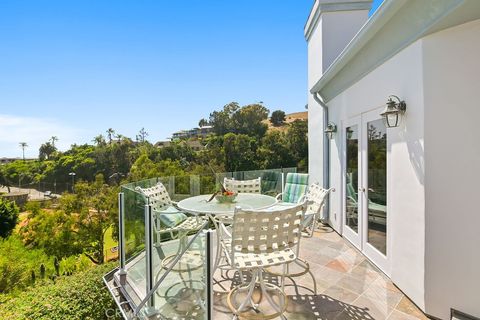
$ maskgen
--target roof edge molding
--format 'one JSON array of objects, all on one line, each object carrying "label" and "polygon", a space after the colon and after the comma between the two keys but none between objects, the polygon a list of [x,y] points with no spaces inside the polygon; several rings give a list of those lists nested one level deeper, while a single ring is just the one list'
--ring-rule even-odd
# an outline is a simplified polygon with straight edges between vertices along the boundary
[{"label": "roof edge molding", "polygon": [[480,0],[426,0],[418,1],[396,0],[385,0],[385,1],[334,61],[310,90],[311,93],[319,92],[325,100],[329,101],[409,45],[427,35],[456,25],[480,18]]},{"label": "roof edge molding", "polygon": [[345,0],[341,1],[335,0],[317,0],[314,4],[312,9],[310,13],[304,28],[304,34],[307,41],[309,40],[315,28],[322,13],[329,12],[347,11],[364,10],[370,10],[372,5],[372,0]]}]

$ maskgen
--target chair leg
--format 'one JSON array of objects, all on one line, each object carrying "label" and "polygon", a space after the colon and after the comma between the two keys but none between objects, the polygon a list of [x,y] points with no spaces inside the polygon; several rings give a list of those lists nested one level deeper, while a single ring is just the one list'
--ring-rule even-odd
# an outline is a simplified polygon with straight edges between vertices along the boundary
[{"label": "chair leg", "polygon": [[[279,317],[286,319],[283,315],[287,306],[287,298],[283,288],[284,279],[282,282],[282,287],[269,283],[265,283],[263,276],[263,270],[260,268],[252,270],[252,277],[250,283],[246,286],[237,286],[230,291],[227,297],[227,302],[231,310],[235,315],[234,319],[242,318],[249,319],[273,319]],[[264,296],[276,312],[273,314],[266,315],[262,314],[253,314],[255,315],[246,314],[247,310],[244,310],[249,302],[254,310],[258,311],[258,304],[254,303],[252,298],[255,287],[257,283],[259,284],[262,296]],[[243,301],[238,308],[235,307],[233,301],[234,295],[236,291],[244,291],[248,290],[246,298],[243,299]],[[274,290],[278,291],[281,297],[278,305],[275,302],[267,290]]]},{"label": "chair leg", "polygon": [[[276,304],[273,300],[271,296],[267,291],[267,286],[264,281],[262,271],[260,271],[259,274],[259,282],[262,292],[265,296],[270,305],[276,310],[279,315],[283,313],[286,310],[287,300],[286,296],[284,292],[283,287],[280,292],[282,294],[284,301],[283,305],[280,306]],[[275,288],[275,286],[271,285],[271,289],[278,289],[280,288]]]},{"label": "chair leg", "polygon": [[248,293],[247,296],[239,307],[238,310],[240,313],[244,309],[248,301],[252,302],[252,298],[256,282],[258,272],[257,270],[252,273],[252,280],[248,286],[245,288],[248,289]]}]

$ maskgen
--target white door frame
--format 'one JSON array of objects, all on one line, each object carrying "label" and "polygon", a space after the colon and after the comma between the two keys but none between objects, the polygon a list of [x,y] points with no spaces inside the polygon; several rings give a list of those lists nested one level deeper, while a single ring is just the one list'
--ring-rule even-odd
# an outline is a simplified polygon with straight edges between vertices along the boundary
[{"label": "white door frame", "polygon": [[[390,221],[389,198],[390,192],[388,191],[390,183],[389,174],[390,163],[390,158],[387,151],[386,163],[387,171],[387,204],[386,227],[386,256],[368,242],[368,162],[368,122],[369,122],[381,119],[380,115],[382,108],[374,110],[361,114],[362,122],[362,179],[363,197],[364,200],[362,210],[363,229],[362,230],[362,250],[366,257],[370,259],[375,264],[386,274],[390,277],[391,271],[390,246],[391,230],[389,221]],[[389,137],[387,128],[387,150],[388,150]]]},{"label": "white door frame", "polygon": [[356,125],[358,129],[358,166],[357,170],[358,174],[358,186],[360,186],[362,177],[360,164],[361,164],[362,147],[361,144],[361,129],[362,125],[361,120],[361,116],[356,116],[343,122],[342,131],[342,148],[343,152],[342,163],[342,201],[342,235],[347,238],[350,242],[360,250],[362,250],[362,244],[361,231],[363,226],[363,222],[360,218],[360,211],[362,204],[362,200],[359,194],[358,201],[358,217],[357,221],[358,225],[357,232],[350,228],[347,223],[347,217],[346,213],[347,205],[346,196],[347,192],[346,173],[347,166],[346,159],[347,152],[346,141],[346,131],[347,127],[355,126]]},{"label": "white door frame", "polygon": [[[379,108],[350,118],[342,122],[342,215],[342,235],[361,251],[370,260],[382,270],[386,275],[390,276],[391,272],[391,229],[390,222],[391,218],[388,212],[391,212],[390,207],[390,190],[391,181],[389,167],[390,169],[390,158],[387,150],[387,207],[386,228],[387,232],[386,239],[386,256],[368,242],[368,122],[380,119],[381,108]],[[355,233],[346,223],[346,143],[346,128],[357,124],[359,130],[358,145],[359,151],[358,162],[358,233]],[[388,130],[387,132],[387,147],[389,144]]]}]

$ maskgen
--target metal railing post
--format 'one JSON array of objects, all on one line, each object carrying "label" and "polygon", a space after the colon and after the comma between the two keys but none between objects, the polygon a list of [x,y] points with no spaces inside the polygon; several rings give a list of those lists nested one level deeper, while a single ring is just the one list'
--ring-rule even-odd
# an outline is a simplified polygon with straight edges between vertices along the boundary
[{"label": "metal railing post", "polygon": [[[147,296],[153,287],[153,261],[152,257],[153,253],[153,243],[152,220],[152,209],[151,205],[147,204],[145,206],[145,250],[146,272],[146,294]],[[148,307],[154,307],[154,294],[152,294],[148,302]]]},{"label": "metal railing post", "polygon": [[119,272],[120,282],[121,285],[125,285],[126,281],[127,272],[126,271],[125,248],[125,224],[124,217],[125,219],[124,204],[124,193],[121,191],[118,195],[119,220],[119,239],[118,248],[120,264],[120,268]]},{"label": "metal railing post", "polygon": [[207,260],[206,271],[207,286],[206,290],[207,296],[206,306],[207,314],[207,319],[213,319],[213,271],[214,257],[213,236],[213,230],[206,230],[206,256]]},{"label": "metal railing post", "polygon": [[168,185],[168,191],[171,197],[173,198],[175,194],[175,176],[169,176]]},{"label": "metal railing post", "polygon": [[190,178],[190,196],[193,196],[200,195],[200,177],[197,175],[191,175]]}]

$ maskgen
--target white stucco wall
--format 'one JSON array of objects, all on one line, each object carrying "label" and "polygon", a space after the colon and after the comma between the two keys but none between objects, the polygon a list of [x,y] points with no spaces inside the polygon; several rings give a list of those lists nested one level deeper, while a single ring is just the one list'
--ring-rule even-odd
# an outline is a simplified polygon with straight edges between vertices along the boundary
[{"label": "white stucco wall", "polygon": [[450,307],[480,318],[480,208],[479,204],[480,180],[480,32],[480,20],[472,22],[433,34],[424,39],[425,113],[426,213],[426,312],[441,319],[449,319]]},{"label": "white stucco wall", "polygon": [[[367,20],[369,10],[356,10],[348,11],[344,10],[342,11],[322,12],[317,23],[308,40],[308,90],[310,90],[330,65],[352,39],[362,26]],[[319,104],[314,100],[311,94],[308,95],[309,143],[309,162],[316,164],[313,166],[309,166],[310,181],[322,183],[323,179],[323,175],[322,171],[323,163],[322,155],[323,149],[323,123],[322,117],[323,111]],[[314,10],[318,4],[316,2]]]},{"label": "white stucco wall", "polygon": [[323,46],[324,50],[322,60],[323,69],[326,70],[332,63],[361,28],[368,18],[368,10],[358,10],[354,11],[341,11],[327,12],[322,15],[322,28],[329,31],[323,34]]},{"label": "white stucco wall", "polygon": [[341,233],[343,196],[342,183],[342,141],[343,121],[371,110],[378,109],[380,113],[389,95],[394,94],[406,100],[408,111],[401,127],[388,130],[388,229],[389,237],[388,248],[391,259],[390,275],[393,282],[420,307],[424,307],[424,226],[424,154],[423,127],[424,115],[423,110],[422,41],[417,41],[386,62],[328,103],[331,121],[339,125],[339,131],[331,145],[331,183],[338,191],[331,196],[330,214],[332,226]]}]

